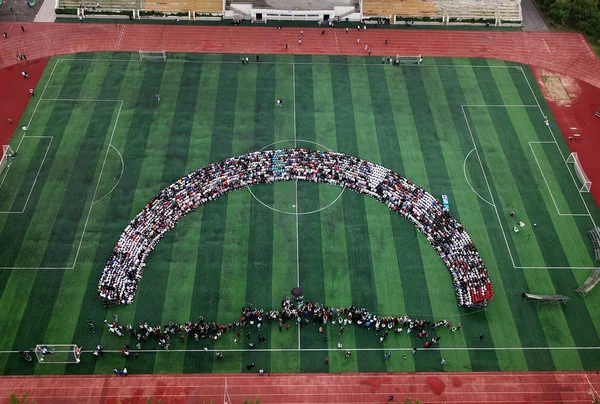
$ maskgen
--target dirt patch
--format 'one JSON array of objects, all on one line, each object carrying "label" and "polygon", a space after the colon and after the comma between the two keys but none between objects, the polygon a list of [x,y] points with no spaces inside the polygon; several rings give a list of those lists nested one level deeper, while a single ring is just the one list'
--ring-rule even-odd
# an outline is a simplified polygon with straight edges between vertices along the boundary
[{"label": "dirt patch", "polygon": [[542,76],[542,81],[548,92],[552,100],[570,100],[568,93],[567,93],[560,77],[558,76]]},{"label": "dirt patch", "polygon": [[0,8],[0,21],[10,21],[33,22],[44,0],[37,0],[35,6],[29,8],[27,0],[5,0],[3,4]]}]

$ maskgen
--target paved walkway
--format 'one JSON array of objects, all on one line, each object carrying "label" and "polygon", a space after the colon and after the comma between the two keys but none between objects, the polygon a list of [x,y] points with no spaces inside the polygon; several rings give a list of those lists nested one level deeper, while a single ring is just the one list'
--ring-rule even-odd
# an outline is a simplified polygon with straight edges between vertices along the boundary
[{"label": "paved walkway", "polygon": [[56,18],[55,10],[56,2],[55,0],[45,0],[37,13],[34,22],[54,22]]},{"label": "paved walkway", "polygon": [[[29,59],[80,52],[103,51],[131,51],[206,52],[246,54],[250,48],[257,53],[323,54],[338,55],[366,55],[365,44],[372,50],[372,56],[405,55],[494,58],[529,64],[562,73],[600,87],[600,62],[583,36],[576,33],[415,30],[394,30],[372,29],[365,32],[352,30],[347,34],[344,29],[327,29],[325,38],[321,36],[321,28],[303,28],[304,35],[300,37],[300,28],[286,28],[279,30],[275,27],[178,26],[135,24],[123,24],[119,26],[104,24],[47,23],[26,24],[26,35],[10,35],[11,32],[19,33],[20,24],[6,23],[0,25],[0,30],[9,31],[9,38],[0,42],[0,68],[19,63],[16,53],[26,53]],[[387,38],[389,45],[383,44]]]},{"label": "paved walkway", "polygon": [[550,31],[545,21],[534,3],[534,0],[522,0],[521,3],[522,7],[523,23],[525,31]]}]

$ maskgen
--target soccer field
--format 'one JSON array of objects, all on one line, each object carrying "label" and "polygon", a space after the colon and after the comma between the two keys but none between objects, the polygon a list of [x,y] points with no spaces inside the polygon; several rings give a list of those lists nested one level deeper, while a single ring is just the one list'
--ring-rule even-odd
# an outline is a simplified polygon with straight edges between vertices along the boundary
[{"label": "soccer field", "polygon": [[[528,67],[498,60],[427,58],[421,66],[390,66],[377,57],[261,56],[260,62],[242,65],[236,55],[170,54],[168,61],[140,61],[139,54],[97,53],[52,58],[19,125],[29,127],[10,142],[19,155],[0,179],[0,365],[4,374],[108,373],[126,364],[131,373],[245,372],[248,362],[272,372],[434,371],[443,369],[447,371],[595,369],[600,361],[600,292],[594,291],[582,299],[575,291],[595,266],[587,233],[600,219],[598,209],[589,195],[578,193],[579,181],[563,160],[570,154]],[[160,190],[191,171],[228,157],[258,150],[294,147],[328,149],[357,156],[398,172],[438,197],[448,195],[451,211],[467,229],[488,268],[495,295],[486,309],[459,309],[449,272],[429,243],[409,222],[373,199],[330,185],[296,182],[261,185],[235,192],[209,203],[182,219],[150,256],[132,306],[104,308],[97,296],[98,278],[124,227]],[[259,331],[267,340],[250,350],[245,336],[234,343],[234,332],[214,343],[175,337],[168,353],[153,340],[146,343],[138,359],[123,359],[118,351],[132,339],[116,337],[101,324],[118,313],[120,324],[183,322],[199,318],[224,323],[236,321],[244,304],[274,310],[299,282],[307,299],[333,307],[356,305],[377,313],[463,323],[460,331],[439,330],[440,344],[411,356],[411,347],[424,345],[415,335],[392,335],[381,344],[373,329],[326,327],[327,342],[314,324],[279,331],[276,323]],[[77,344],[88,350],[100,342],[109,353],[98,360],[85,351],[78,365],[24,363],[15,352],[44,343]],[[568,305],[523,303],[521,293],[569,295]],[[354,354],[348,359],[336,347],[339,341]],[[89,332],[87,319],[96,323],[97,333]],[[224,352],[225,360],[217,361],[212,350]],[[518,221],[525,223],[518,233],[512,232]],[[383,361],[383,352],[393,352],[391,360]],[[276,99],[283,99],[284,108],[276,108]]]}]

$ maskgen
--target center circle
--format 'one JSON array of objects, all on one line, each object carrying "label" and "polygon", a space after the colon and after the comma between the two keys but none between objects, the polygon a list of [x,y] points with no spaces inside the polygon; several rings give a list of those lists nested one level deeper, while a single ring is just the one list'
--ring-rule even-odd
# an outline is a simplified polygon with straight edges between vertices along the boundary
[{"label": "center circle", "polygon": [[[290,206],[289,210],[278,209],[264,202],[258,197],[254,193],[250,187],[246,187],[255,200],[265,207],[279,213],[291,215],[307,215],[319,212],[328,208],[340,199],[345,189],[342,187],[339,194],[331,201],[318,209],[307,211],[302,211],[298,210],[298,207],[293,204]],[[289,143],[292,144],[286,148],[297,148],[298,143],[306,143],[317,146],[320,150],[332,151],[331,149],[323,145],[313,141],[298,139],[291,139],[287,140],[280,140],[269,144],[260,149],[259,151],[263,151],[276,145],[283,143]]]}]

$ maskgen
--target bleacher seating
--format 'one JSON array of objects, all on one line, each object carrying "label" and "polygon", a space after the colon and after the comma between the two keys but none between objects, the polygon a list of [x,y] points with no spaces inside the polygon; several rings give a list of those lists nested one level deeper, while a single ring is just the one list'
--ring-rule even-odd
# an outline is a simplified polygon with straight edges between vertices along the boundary
[{"label": "bleacher seating", "polygon": [[85,8],[89,10],[99,9],[106,10],[136,10],[141,8],[141,0],[99,0],[95,1],[85,0],[59,0],[59,8],[70,9]]},{"label": "bleacher seating", "polygon": [[365,0],[363,3],[363,14],[366,16],[379,16],[383,17],[393,15],[400,15],[420,17],[437,17],[439,13],[437,4],[437,0]]},{"label": "bleacher seating", "polygon": [[59,8],[73,9],[78,8],[85,8],[89,10],[99,9],[104,10],[139,10],[165,12],[182,12],[192,10],[201,13],[206,13],[217,14],[222,13],[222,0],[150,0],[146,1],[142,0],[99,0],[95,1],[85,0],[60,0],[59,4]]},{"label": "bleacher seating", "polygon": [[539,304],[544,303],[561,303],[566,304],[570,298],[568,296],[560,295],[538,295],[526,293],[522,293],[522,298],[527,302],[535,302]]},{"label": "bleacher seating", "polygon": [[600,229],[599,227],[595,227],[595,228],[587,232],[590,237],[594,250],[595,256],[595,260],[600,261]]},{"label": "bleacher seating", "polygon": [[596,268],[592,273],[581,286],[576,289],[576,292],[580,294],[582,296],[584,296],[592,290],[600,281],[600,268]]},{"label": "bleacher seating", "polygon": [[520,0],[365,0],[363,4],[363,14],[366,16],[378,16],[383,17],[395,15],[401,17],[424,18],[422,17],[441,18],[446,15],[451,19],[494,19],[499,18],[505,21],[521,21],[522,19]]},{"label": "bleacher seating", "polygon": [[223,4],[221,0],[147,0],[142,2],[142,9],[149,11],[160,11],[164,12],[169,11],[183,11],[192,10],[201,13],[209,13],[214,14],[223,12]]}]

